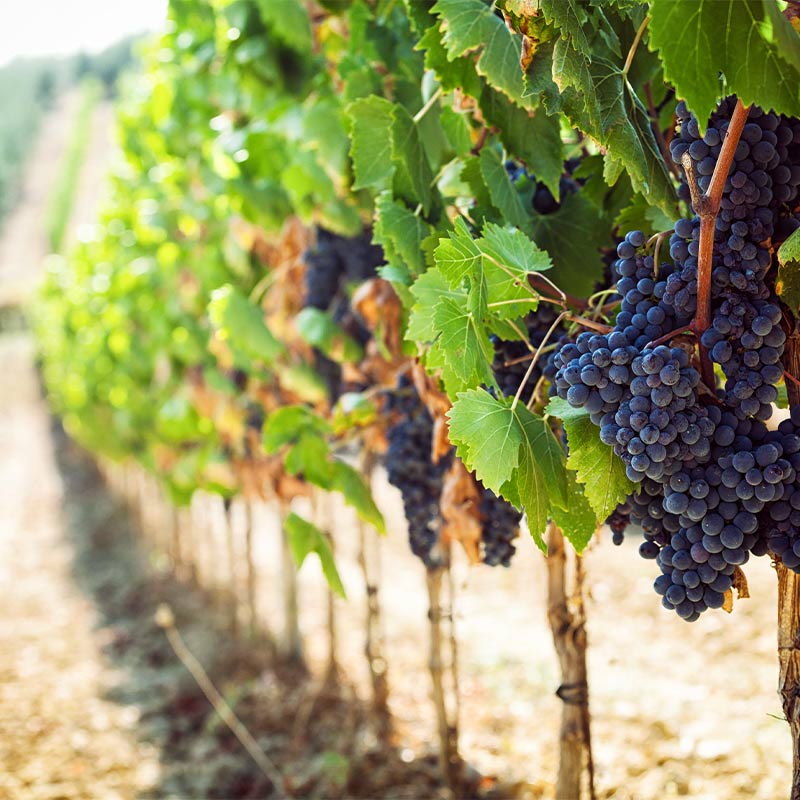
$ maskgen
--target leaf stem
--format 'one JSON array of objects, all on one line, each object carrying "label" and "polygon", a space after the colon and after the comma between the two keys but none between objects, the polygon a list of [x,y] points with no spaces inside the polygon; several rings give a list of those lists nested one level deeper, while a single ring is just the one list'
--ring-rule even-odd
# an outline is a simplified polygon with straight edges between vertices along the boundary
[{"label": "leaf stem", "polygon": [[555,329],[562,321],[565,317],[569,316],[569,312],[563,311],[552,324],[537,349],[530,363],[514,397],[512,402],[511,409],[513,411],[519,402],[520,398],[545,345]]},{"label": "leaf stem", "polygon": [[419,123],[421,120],[438,100],[439,100],[443,93],[441,85],[431,96],[418,112],[414,115],[413,119],[414,123]]},{"label": "leaf stem", "polygon": [[622,71],[622,76],[626,77],[632,64],[633,58],[649,21],[650,21],[650,17],[648,14],[642,22],[638,29],[633,42],[630,48],[624,65]]}]

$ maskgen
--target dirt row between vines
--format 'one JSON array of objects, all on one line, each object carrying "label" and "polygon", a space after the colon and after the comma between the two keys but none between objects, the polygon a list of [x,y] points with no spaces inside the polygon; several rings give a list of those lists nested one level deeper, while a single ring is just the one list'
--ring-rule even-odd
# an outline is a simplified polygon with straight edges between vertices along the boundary
[{"label": "dirt row between vines", "polygon": [[[176,797],[268,797],[270,786],[210,708],[152,620],[158,602],[169,601],[188,642],[301,797],[435,797],[434,720],[428,696],[426,600],[423,570],[408,551],[397,493],[378,477],[375,490],[391,524],[382,547],[384,629],[396,735],[388,745],[378,744],[367,708],[349,690],[318,694],[317,680],[270,660],[263,641],[233,641],[213,596],[173,579],[144,546],[128,510],[105,487],[90,461],[53,428],[39,390],[28,335],[0,336],[0,509],[0,796],[13,799]],[[615,549],[606,537],[588,553],[590,676],[599,796],[633,800],[686,796],[694,799],[784,797],[791,749],[775,691],[775,576],[763,558],[746,567],[753,599],[737,603],[733,614],[710,613],[691,626],[664,612],[651,589],[653,565],[638,558],[634,541]],[[522,541],[512,570],[471,569],[459,558],[455,566],[456,622],[460,644],[462,752],[483,782],[479,793],[496,797],[551,797],[557,761],[558,675],[546,618],[544,562],[529,541]],[[337,601],[342,669],[361,699],[367,697],[363,644],[363,588],[355,562],[356,540],[349,515],[337,508],[332,519],[348,600]],[[301,625],[314,675],[320,675],[326,654],[326,597],[319,571],[312,561],[301,570]],[[256,530],[262,620],[278,629],[276,531],[264,514]],[[7,225],[0,253],[13,253],[13,263],[0,262],[0,278],[37,272],[44,252],[43,231]],[[35,221],[58,164],[52,138],[39,157],[19,220]],[[91,213],[101,187],[83,180],[79,205]],[[310,697],[318,701],[310,718],[305,717]]]}]

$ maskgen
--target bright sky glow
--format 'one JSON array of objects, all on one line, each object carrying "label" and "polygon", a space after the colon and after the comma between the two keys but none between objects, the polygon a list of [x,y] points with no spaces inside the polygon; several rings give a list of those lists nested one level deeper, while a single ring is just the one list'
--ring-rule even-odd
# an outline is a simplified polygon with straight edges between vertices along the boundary
[{"label": "bright sky glow", "polygon": [[166,0],[0,0],[0,65],[18,56],[32,56],[75,53],[80,51],[97,52],[127,35],[161,28],[166,16]]}]

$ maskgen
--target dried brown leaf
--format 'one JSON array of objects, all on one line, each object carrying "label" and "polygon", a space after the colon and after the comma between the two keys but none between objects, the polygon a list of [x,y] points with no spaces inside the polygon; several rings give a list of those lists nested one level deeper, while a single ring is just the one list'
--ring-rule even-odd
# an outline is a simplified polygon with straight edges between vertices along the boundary
[{"label": "dried brown leaf", "polygon": [[724,594],[724,602],[722,608],[726,613],[731,613],[733,609],[733,594],[731,589],[728,589]]},{"label": "dried brown leaf", "polygon": [[480,495],[474,478],[459,459],[455,459],[445,476],[441,500],[441,511],[444,522],[441,536],[445,542],[457,541],[461,543],[471,563],[480,563],[480,544],[482,529],[480,510]]},{"label": "dried brown leaf", "polygon": [[733,588],[735,588],[739,599],[750,598],[747,580],[744,571],[738,566],[734,567],[733,580]]}]

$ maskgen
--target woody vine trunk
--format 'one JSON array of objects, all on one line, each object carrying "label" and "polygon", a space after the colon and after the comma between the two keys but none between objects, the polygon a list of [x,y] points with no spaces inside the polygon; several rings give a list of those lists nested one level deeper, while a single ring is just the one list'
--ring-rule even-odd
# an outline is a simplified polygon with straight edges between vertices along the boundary
[{"label": "woody vine trunk", "polygon": [[[777,562],[776,567],[778,582],[778,633],[779,691],[785,716],[789,725],[793,748],[792,769],[791,800],[800,800],[800,576]],[[795,378],[800,377],[800,332],[797,326],[797,321],[793,320],[793,329],[788,337],[784,357],[784,366],[787,373]],[[800,385],[791,380],[786,380],[787,393],[790,406],[800,405]]]},{"label": "woody vine trunk", "polygon": [[576,555],[572,587],[568,584],[567,553],[562,531],[551,521],[547,529],[548,617],[561,671],[561,684],[556,693],[562,701],[562,716],[559,737],[559,762],[556,790],[556,800],[576,800],[588,796],[594,800],[594,772],[591,748],[587,666],[586,662],[587,640],[583,599],[583,570],[580,556]]}]

